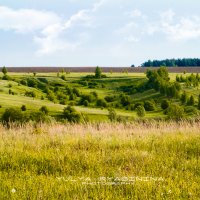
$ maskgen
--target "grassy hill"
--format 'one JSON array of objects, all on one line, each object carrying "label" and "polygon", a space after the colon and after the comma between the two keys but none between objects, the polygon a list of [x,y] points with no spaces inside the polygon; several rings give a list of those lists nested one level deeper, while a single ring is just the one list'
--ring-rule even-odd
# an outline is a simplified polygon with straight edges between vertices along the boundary
[{"label": "grassy hill", "polygon": [[[32,73],[8,73],[10,80],[0,80],[0,116],[8,108],[12,107],[21,108],[22,104],[26,106],[27,112],[38,111],[43,106],[47,106],[50,115],[57,118],[62,115],[64,109],[67,105],[71,105],[79,112],[85,115],[91,121],[108,121],[108,110],[110,107],[115,109],[117,115],[122,117],[125,120],[132,120],[138,118],[135,106],[139,103],[147,101],[153,101],[155,105],[155,109],[151,111],[146,111],[146,114],[144,118],[167,118],[161,107],[161,103],[163,99],[168,99],[171,103],[180,104],[179,100],[176,98],[167,97],[159,92],[152,88],[143,88],[143,84],[148,86],[148,80],[145,73],[105,73],[106,77],[99,79],[89,78],[95,73],[36,73],[35,75]],[[186,91],[188,95],[193,95],[195,99],[195,103],[194,107],[196,107],[198,99],[198,96],[200,92],[198,87],[186,86],[185,83],[180,83],[182,91]],[[84,95],[89,96],[93,99],[89,102],[87,106],[80,102]],[[175,82],[177,74],[176,73],[169,74],[171,84]],[[184,74],[178,74],[184,76],[182,77],[190,76],[190,73]],[[122,103],[123,98],[129,102]],[[104,100],[109,97],[112,97],[112,100]],[[34,97],[29,96],[34,92]],[[98,100],[100,100],[100,105],[97,105]],[[78,91],[74,91],[75,88]]]}]

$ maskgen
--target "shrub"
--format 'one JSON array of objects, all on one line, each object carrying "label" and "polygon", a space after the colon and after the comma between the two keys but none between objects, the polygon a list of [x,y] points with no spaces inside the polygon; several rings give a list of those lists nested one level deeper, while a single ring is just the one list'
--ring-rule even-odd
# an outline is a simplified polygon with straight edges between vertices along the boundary
[{"label": "shrub", "polygon": [[134,110],[137,109],[138,106],[144,106],[143,102],[139,102],[134,105]]},{"label": "shrub", "polygon": [[114,95],[110,95],[112,96],[106,96],[104,99],[108,102],[112,102],[116,100],[116,96]]},{"label": "shrub", "polygon": [[45,113],[40,111],[38,112],[32,112],[30,116],[30,120],[35,121],[33,122],[42,123],[40,122],[45,123],[43,122],[48,123],[52,122],[53,118],[51,116],[43,114]]},{"label": "shrub", "polygon": [[78,97],[80,97],[80,92],[77,88],[73,88],[72,92]]},{"label": "shrub", "polygon": [[46,106],[42,106],[39,110],[40,111],[46,115],[48,115],[49,111],[47,107]]},{"label": "shrub", "polygon": [[161,103],[161,108],[164,110],[168,108],[170,104],[168,100],[163,100]]},{"label": "shrub", "polygon": [[90,104],[93,100],[93,96],[91,95],[81,95],[81,98],[79,102],[80,105],[84,105],[83,104],[86,99]]},{"label": "shrub", "polygon": [[69,106],[65,108],[64,107],[63,116],[63,117],[69,121],[69,122],[73,122],[77,123],[81,121],[81,116],[73,107]]},{"label": "shrub", "polygon": [[129,96],[125,95],[121,95],[121,103],[123,106],[127,106],[131,104],[131,100]]},{"label": "shrub", "polygon": [[31,97],[35,98],[36,97],[36,93],[33,91],[26,91],[25,94],[25,96]]},{"label": "shrub", "polygon": [[37,80],[33,78],[29,78],[28,80],[27,78],[27,85],[30,87],[37,88]]},{"label": "shrub", "polygon": [[105,100],[103,99],[98,99],[96,102],[96,106],[101,107],[105,107],[103,108],[107,107],[107,104]]},{"label": "shrub", "polygon": [[11,80],[11,77],[7,76],[9,75],[4,75],[2,78],[2,80]]},{"label": "shrub", "polygon": [[184,112],[188,114],[194,115],[198,113],[198,111],[195,107],[191,106],[187,106],[184,108]]},{"label": "shrub", "polygon": [[25,105],[22,105],[21,108],[22,111],[26,111],[27,110]]},{"label": "shrub", "polygon": [[27,85],[27,81],[23,80],[21,80],[20,83],[21,84],[26,86]]},{"label": "shrub", "polygon": [[10,84],[9,82],[8,87],[11,88],[12,86],[11,82]]},{"label": "shrub", "polygon": [[166,111],[166,113],[169,119],[179,120],[183,118],[184,116],[184,109],[180,106],[175,104],[171,104]]},{"label": "shrub", "polygon": [[185,104],[187,101],[187,95],[185,91],[184,91],[182,95],[181,96],[180,101],[181,99],[182,104]]},{"label": "shrub", "polygon": [[117,120],[117,115],[114,109],[110,108],[109,110],[108,108],[108,113],[109,111],[108,117],[110,120],[112,122]]},{"label": "shrub", "polygon": [[145,101],[144,103],[144,107],[146,111],[154,111],[155,109],[155,102],[148,100],[150,101]]},{"label": "shrub", "polygon": [[136,109],[136,112],[139,117],[144,117],[145,115],[145,111],[144,107],[140,105],[140,107],[139,105]]},{"label": "shrub", "polygon": [[91,92],[91,96],[92,94],[96,100],[98,98],[98,96],[97,92],[93,91],[95,92]]},{"label": "shrub", "polygon": [[17,122],[15,123],[19,123],[21,124],[29,120],[28,119],[25,114],[24,116],[22,112],[22,111],[18,109],[14,108],[9,108],[7,109],[6,109],[2,116],[2,121],[6,126],[10,127],[10,123]]},{"label": "shrub", "polygon": [[87,107],[88,105],[89,107],[89,102],[86,100],[84,100],[83,105]]},{"label": "shrub", "polygon": [[65,75],[61,75],[61,77],[60,78],[65,81],[66,79]]},{"label": "shrub", "polygon": [[195,100],[193,95],[191,95],[187,102],[187,105],[189,105],[193,106],[195,104]]}]

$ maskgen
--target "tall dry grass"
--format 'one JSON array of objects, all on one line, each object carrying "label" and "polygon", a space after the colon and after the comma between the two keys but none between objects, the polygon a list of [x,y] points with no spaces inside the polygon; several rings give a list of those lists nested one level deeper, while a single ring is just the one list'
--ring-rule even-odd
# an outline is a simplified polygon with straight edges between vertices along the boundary
[{"label": "tall dry grass", "polygon": [[[198,199],[200,195],[200,122],[190,122],[186,121],[178,122],[165,122],[147,121],[149,122],[82,124],[69,124],[65,125],[57,123],[36,125],[30,124],[21,127],[12,125],[10,129],[0,126],[0,199]],[[99,184],[93,184],[101,177],[107,177],[106,181]],[[139,177],[133,182],[129,184],[130,177]],[[152,180],[144,181],[141,177],[152,177]],[[162,178],[162,181],[155,181],[156,177]],[[127,181],[120,181],[123,177],[127,177]],[[111,178],[113,183],[124,183],[122,184],[110,184]],[[83,184],[86,180],[87,184]]]}]

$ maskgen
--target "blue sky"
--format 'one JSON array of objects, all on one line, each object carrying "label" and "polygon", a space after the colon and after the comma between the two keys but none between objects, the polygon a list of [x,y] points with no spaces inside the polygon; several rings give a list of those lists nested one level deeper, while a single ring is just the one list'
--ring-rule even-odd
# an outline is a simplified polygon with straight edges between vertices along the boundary
[{"label": "blue sky", "polygon": [[127,0],[30,0],[0,0],[0,66],[7,66],[106,66],[129,66],[132,64],[139,65],[149,59],[181,58],[186,57],[200,57],[200,16],[199,12],[200,4],[199,0]]}]

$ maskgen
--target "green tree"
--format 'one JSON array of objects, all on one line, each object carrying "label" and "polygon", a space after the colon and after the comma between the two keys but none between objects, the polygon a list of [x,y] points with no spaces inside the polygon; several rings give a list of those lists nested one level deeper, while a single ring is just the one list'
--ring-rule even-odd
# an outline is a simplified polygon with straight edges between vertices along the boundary
[{"label": "green tree", "polygon": [[22,111],[26,111],[27,110],[25,105],[22,105],[21,108]]},{"label": "green tree", "polygon": [[49,111],[47,107],[46,106],[42,106],[39,110],[40,111],[46,115],[48,115]]},{"label": "green tree", "polygon": [[98,65],[95,70],[95,78],[99,78],[97,79],[101,78],[102,75],[102,71],[100,67]]},{"label": "green tree", "polygon": [[143,106],[137,106],[136,111],[137,115],[140,117],[144,117],[145,115],[145,110]]},{"label": "green tree", "polygon": [[168,108],[170,104],[168,100],[163,100],[161,103],[161,108],[164,110]]},{"label": "green tree", "polygon": [[192,94],[188,100],[187,104],[193,106],[195,104],[195,100],[193,95]]},{"label": "green tree", "polygon": [[70,122],[72,122],[77,123],[81,121],[81,116],[73,107],[69,106],[65,108],[64,109],[63,114],[64,118],[68,120]]},{"label": "green tree", "polygon": [[182,95],[181,96],[180,101],[181,99],[182,104],[185,104],[187,101],[187,95],[185,91],[184,91]]},{"label": "green tree", "polygon": [[184,109],[180,106],[175,104],[171,104],[168,108],[166,112],[167,115],[169,119],[179,120],[183,118],[184,114]]},{"label": "green tree", "polygon": [[27,115],[23,115],[22,111],[18,109],[14,108],[9,108],[7,109],[6,109],[2,116],[2,120],[3,124],[4,124],[9,128],[12,123],[19,123],[21,124],[27,121],[28,121],[28,117],[25,116]]},{"label": "green tree", "polygon": [[5,66],[2,68],[2,74],[3,72],[4,76],[7,74],[7,70]]},{"label": "green tree", "polygon": [[144,107],[146,111],[154,111],[155,109],[155,103],[152,99],[152,101],[148,100],[144,102]]}]

